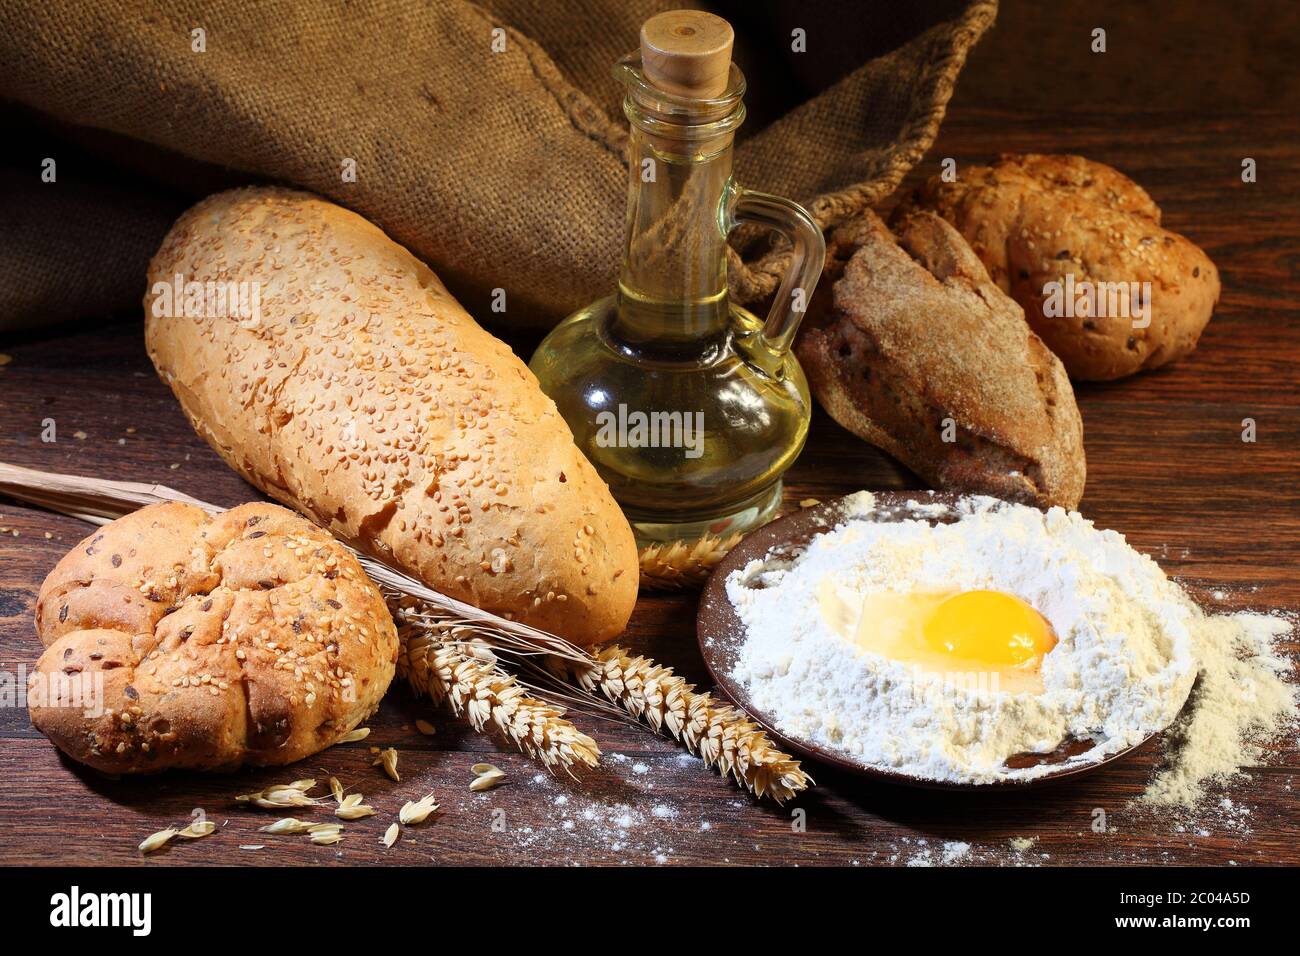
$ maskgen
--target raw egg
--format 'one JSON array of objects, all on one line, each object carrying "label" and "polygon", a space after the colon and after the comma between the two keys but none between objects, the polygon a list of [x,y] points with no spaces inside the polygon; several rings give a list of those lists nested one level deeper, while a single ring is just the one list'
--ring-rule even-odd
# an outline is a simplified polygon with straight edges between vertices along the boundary
[{"label": "raw egg", "polygon": [[979,662],[999,668],[1017,668],[1034,667],[1055,646],[1056,640],[1046,619],[1027,603],[1009,594],[991,590],[974,590],[954,594],[942,600],[926,617],[922,627],[922,639],[933,650],[958,659]]},{"label": "raw egg", "polygon": [[1014,595],[994,590],[899,592],[878,592],[862,595],[840,589],[830,579],[821,583],[818,608],[831,629],[864,650],[913,665],[926,671],[942,673],[973,672],[994,677],[999,688],[1010,691],[1041,691],[1039,669],[1043,658],[1056,645],[1056,637],[1048,621],[1033,607]]}]

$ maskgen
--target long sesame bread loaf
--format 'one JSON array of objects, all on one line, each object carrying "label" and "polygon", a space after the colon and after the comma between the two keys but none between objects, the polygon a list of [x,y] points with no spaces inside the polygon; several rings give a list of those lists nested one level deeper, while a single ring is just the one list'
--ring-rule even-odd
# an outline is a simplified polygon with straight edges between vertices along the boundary
[{"label": "long sesame bread loaf", "polygon": [[[279,188],[233,190],[207,198],[179,218],[151,263],[145,304],[147,348],[162,378],[171,386],[195,428],[238,473],[276,499],[293,506],[356,547],[392,563],[440,591],[488,610],[588,643],[612,637],[624,629],[636,599],[638,570],[633,533],[602,480],[576,447],[570,431],[523,362],[472,320],[427,267],[362,217],[317,197]],[[216,303],[170,294],[179,282],[257,283]]]},{"label": "long sesame bread loaf", "polygon": [[28,694],[33,724],[71,757],[108,773],[154,772],[170,768],[225,770],[244,764],[279,765],[302,759],[331,745],[374,711],[393,678],[398,648],[396,628],[380,594],[353,555],[334,538],[293,512],[267,503],[246,504],[211,518],[192,504],[172,503],[151,506],[114,521],[79,543],[48,575],[37,599],[36,628],[45,647]]}]

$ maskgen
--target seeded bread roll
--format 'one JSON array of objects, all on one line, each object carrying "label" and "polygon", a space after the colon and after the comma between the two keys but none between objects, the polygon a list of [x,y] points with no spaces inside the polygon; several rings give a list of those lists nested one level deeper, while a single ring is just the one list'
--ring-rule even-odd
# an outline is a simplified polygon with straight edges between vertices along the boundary
[{"label": "seeded bread roll", "polygon": [[1026,324],[1021,308],[999,291],[962,237],[940,217],[923,211],[901,221],[896,236],[870,211],[835,231],[828,245],[828,274],[816,293],[797,352],[818,401],[840,425],[893,455],[937,489],[984,494],[1037,505],[1076,508],[1083,492],[1086,471],[1081,420],[1065,369]]},{"label": "seeded bread roll", "polygon": [[[147,348],[162,378],[170,385],[197,431],[246,479],[356,546],[406,571],[445,594],[584,643],[607,639],[624,630],[639,587],[637,555],[630,527],[599,476],[574,445],[572,434],[523,362],[473,321],[427,267],[362,217],[307,193],[260,188],[223,192],[200,203],[177,221],[151,264],[145,307]],[[180,318],[167,288],[178,274],[186,281],[257,282],[259,314],[241,316],[228,303],[214,317]]]},{"label": "seeded bread roll", "polygon": [[917,208],[933,210],[955,226],[970,243],[996,283],[1023,307],[1032,328],[1064,363],[1070,375],[1079,380],[1110,380],[1166,364],[1193,352],[1218,300],[1221,285],[1216,268],[1203,251],[1182,236],[1160,227],[1161,211],[1141,187],[1110,167],[1073,155],[1005,155],[994,166],[969,168],[952,184],[933,176],[899,208],[899,216]]},{"label": "seeded bread roll", "polygon": [[328,534],[289,510],[263,503],[247,504],[213,517],[186,503],[152,505],[111,523],[78,544],[48,575],[37,598],[36,629],[47,649],[38,661],[29,704],[33,724],[71,757],[107,773],[142,773],[174,768],[227,771],[243,764],[279,765],[302,759],[335,743],[376,709],[394,674],[399,639],[382,597],[352,554]]}]

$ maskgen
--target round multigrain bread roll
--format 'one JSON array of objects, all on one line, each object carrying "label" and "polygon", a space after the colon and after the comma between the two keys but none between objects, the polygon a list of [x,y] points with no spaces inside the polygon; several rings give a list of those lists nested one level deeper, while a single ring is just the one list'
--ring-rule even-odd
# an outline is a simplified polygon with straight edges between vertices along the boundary
[{"label": "round multigrain bread roll", "polygon": [[899,206],[899,217],[916,208],[933,210],[958,229],[987,268],[994,281],[1022,307],[1031,326],[1077,380],[1109,380],[1167,364],[1193,352],[1221,292],[1218,271],[1206,254],[1188,239],[1161,227],[1161,211],[1142,188],[1115,169],[1077,155],[1004,155],[992,166],[966,169],[954,183],[934,176]]},{"label": "round multigrain bread roll", "polygon": [[107,773],[146,773],[172,768],[230,770],[243,764],[282,765],[309,756],[335,743],[376,709],[394,674],[399,639],[383,598],[350,552],[328,534],[292,512],[272,504],[248,503],[213,517],[186,503],[153,505],[112,522],[78,544],[44,580],[36,609],[36,629],[46,648],[33,675],[29,701],[32,723],[70,757]]},{"label": "round multigrain bread roll", "polygon": [[[528,368],[506,345],[477,325],[428,267],[362,217],[314,195],[281,189],[254,188],[220,193],[201,202],[179,218],[150,264],[145,331],[148,353],[199,434],[239,473],[276,500],[300,510],[343,540],[454,598],[585,644],[607,640],[625,629],[639,590],[634,535],[604,482],[578,449],[567,425]],[[207,284],[249,291],[242,312],[232,294],[186,309],[176,283],[202,297]]]}]

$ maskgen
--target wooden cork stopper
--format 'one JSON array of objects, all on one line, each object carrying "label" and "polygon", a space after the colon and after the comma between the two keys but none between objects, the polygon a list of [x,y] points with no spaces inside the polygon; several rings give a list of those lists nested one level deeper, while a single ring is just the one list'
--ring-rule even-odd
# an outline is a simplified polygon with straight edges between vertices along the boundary
[{"label": "wooden cork stopper", "polygon": [[641,28],[640,43],[643,74],[650,83],[662,91],[693,98],[717,98],[725,92],[728,85],[734,34],[728,21],[710,13],[693,10],[678,10],[661,13],[647,20]]}]

